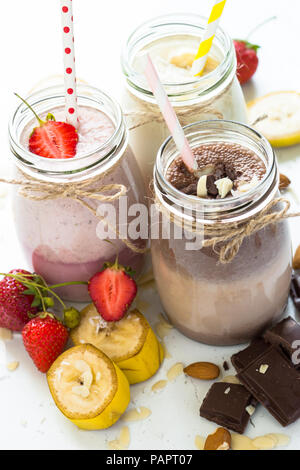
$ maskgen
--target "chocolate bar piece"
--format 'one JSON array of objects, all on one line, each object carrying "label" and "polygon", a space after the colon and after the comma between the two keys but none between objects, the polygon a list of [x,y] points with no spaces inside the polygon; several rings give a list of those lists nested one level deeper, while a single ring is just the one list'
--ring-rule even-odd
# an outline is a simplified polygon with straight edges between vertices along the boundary
[{"label": "chocolate bar piece", "polygon": [[257,403],[251,394],[242,385],[225,383],[223,382],[217,382],[212,385],[203,401],[200,410],[200,416],[216,423],[221,426],[232,430],[239,433],[243,433],[249,421],[251,415]]},{"label": "chocolate bar piece", "polygon": [[300,374],[298,370],[294,368],[290,361],[286,357],[281,350],[275,347],[272,347],[262,354],[237,375],[240,381],[244,384],[247,389],[274,417],[283,427],[295,421],[300,417]]},{"label": "chocolate bar piece", "polygon": [[294,272],[292,275],[291,285],[290,289],[290,293],[293,300],[294,304],[298,311],[300,311],[300,274]]},{"label": "chocolate bar piece", "polygon": [[231,357],[231,361],[237,372],[239,372],[251,363],[255,359],[271,347],[263,339],[259,338],[260,339],[254,339],[247,348],[235,354]]},{"label": "chocolate bar piece", "polygon": [[[300,367],[300,357],[298,358],[299,362],[298,364],[295,363],[293,355],[294,352],[299,349],[300,345],[300,326],[292,317],[287,317],[280,322],[272,328],[266,331],[264,335],[265,341],[273,345],[280,346],[292,361],[296,367]],[[299,341],[298,345],[295,341]]]}]

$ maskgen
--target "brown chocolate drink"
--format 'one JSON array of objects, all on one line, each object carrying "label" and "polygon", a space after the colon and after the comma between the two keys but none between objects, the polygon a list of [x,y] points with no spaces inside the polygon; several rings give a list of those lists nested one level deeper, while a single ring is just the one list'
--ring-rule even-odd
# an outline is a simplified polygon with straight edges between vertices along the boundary
[{"label": "brown chocolate drink", "polygon": [[[262,179],[266,171],[265,163],[252,151],[238,144],[216,143],[202,145],[194,150],[195,160],[197,164],[197,169],[193,174],[187,169],[181,157],[179,157],[171,163],[167,171],[166,176],[175,188],[186,194],[197,196],[197,185],[201,174],[206,172],[207,180],[208,198],[220,197],[215,182],[223,178],[228,178],[232,181],[233,185],[232,189],[238,191],[239,187],[243,187],[246,183],[250,183],[255,178],[257,182]],[[232,196],[231,190],[225,197]]]},{"label": "brown chocolate drink", "polygon": [[[184,334],[194,339],[205,343],[217,345],[227,345],[243,343],[261,333],[268,325],[282,314],[288,298],[291,273],[291,244],[288,224],[284,221],[266,227],[257,232],[245,237],[235,256],[230,262],[223,264],[219,261],[218,250],[211,247],[201,247],[191,250],[186,248],[188,238],[178,239],[174,237],[167,239],[152,240],[151,248],[154,273],[160,297],[166,313],[172,323]],[[240,133],[237,138],[231,138],[232,143],[219,139],[217,143],[199,143],[194,150],[198,168],[193,175],[185,167],[180,157],[175,156],[172,162],[166,160],[164,171],[164,178],[175,187],[182,192],[182,197],[177,195],[176,204],[180,207],[194,203],[194,196],[204,197],[204,207],[216,207],[213,220],[223,221],[225,216],[237,217],[231,220],[240,220],[234,211],[238,207],[238,215],[241,210],[238,202],[248,191],[255,188],[243,212],[248,216],[249,208],[260,198],[267,179],[272,179],[274,197],[276,193],[278,174],[273,152],[269,149],[268,161],[262,151],[258,154],[254,153],[250,147],[240,145]],[[222,197],[218,184],[222,180],[229,181],[229,189]],[[199,196],[199,179],[204,177],[206,195]],[[233,203],[230,209],[219,209],[221,202],[225,197],[228,204],[232,198]],[[218,123],[195,123],[197,127],[213,126],[218,127]],[[273,175],[269,172],[273,163],[275,167]],[[214,204],[213,199],[219,198],[220,204]],[[228,127],[240,126],[229,122]],[[204,221],[208,217],[204,211]],[[168,217],[163,214],[163,221]],[[263,179],[264,186],[260,184]]]}]

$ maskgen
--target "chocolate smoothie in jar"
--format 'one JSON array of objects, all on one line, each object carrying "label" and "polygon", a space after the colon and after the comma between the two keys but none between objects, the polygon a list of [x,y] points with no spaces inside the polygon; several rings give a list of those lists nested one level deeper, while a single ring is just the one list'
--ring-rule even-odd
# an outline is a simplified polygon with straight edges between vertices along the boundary
[{"label": "chocolate smoothie in jar", "polygon": [[123,107],[130,133],[130,142],[147,184],[152,179],[153,169],[157,152],[160,146],[170,133],[162,118],[154,97],[147,83],[144,73],[145,57],[149,54],[180,121],[183,126],[200,120],[215,119],[226,119],[247,123],[246,108],[242,91],[236,76],[236,53],[231,38],[219,27],[216,33],[203,73],[199,77],[195,77],[192,71],[192,64],[198,50],[207,23],[207,19],[197,15],[185,14],[173,14],[154,18],[141,25],[130,35],[123,50],[122,59],[122,68],[126,80],[123,98]]},{"label": "chocolate smoothie in jar", "polygon": [[[131,266],[137,276],[141,273],[144,261],[143,248],[146,242],[140,239],[131,240],[126,232],[123,239],[117,235],[120,208],[118,196],[113,200],[108,199],[124,189],[129,206],[144,201],[144,189],[140,172],[132,151],[128,144],[128,136],[122,113],[118,104],[100,90],[89,86],[78,86],[78,124],[76,132],[78,138],[75,155],[70,158],[50,158],[30,152],[30,139],[33,129],[39,126],[34,114],[24,103],[20,104],[10,122],[10,143],[16,168],[16,179],[21,180],[28,179],[28,183],[47,184],[48,195],[42,190],[34,193],[21,194],[15,186],[14,203],[15,223],[19,240],[30,268],[44,277],[48,284],[55,285],[68,282],[87,281],[97,272],[101,270],[105,262],[113,262],[118,254],[120,264]],[[44,123],[49,117],[59,122],[65,122],[63,86],[58,86],[42,90],[30,96],[27,100]],[[77,285],[58,288],[57,292],[66,300],[79,301],[86,301],[90,299],[86,285]],[[110,205],[116,216],[108,228],[97,215],[105,216],[101,209],[106,204]],[[61,195],[49,196],[49,188],[57,191],[58,184]],[[47,151],[47,145],[42,142],[37,142],[40,147]],[[68,148],[68,143],[64,140],[62,148]],[[82,196],[78,188],[88,193]],[[68,133],[60,138],[68,140]]]},{"label": "chocolate smoothie in jar", "polygon": [[[156,215],[159,219],[161,229],[158,236],[152,236],[151,248],[154,273],[162,304],[169,319],[182,333],[195,340],[214,345],[231,345],[245,342],[258,335],[283,313],[288,299],[291,274],[291,241],[287,220],[280,220],[257,230],[257,220],[265,213],[277,212],[282,208],[280,202],[272,204],[278,196],[278,171],[275,157],[269,142],[255,131],[241,124],[222,120],[199,122],[186,127],[185,131],[195,157],[194,168],[192,172],[187,169],[171,137],[164,143],[158,153],[155,170],[154,183]],[[238,236],[247,225],[247,229],[242,238]]]}]

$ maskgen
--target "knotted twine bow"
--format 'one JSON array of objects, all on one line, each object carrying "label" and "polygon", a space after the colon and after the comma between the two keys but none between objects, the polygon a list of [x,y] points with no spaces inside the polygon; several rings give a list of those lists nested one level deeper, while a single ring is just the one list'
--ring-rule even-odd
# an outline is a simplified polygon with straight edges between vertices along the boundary
[{"label": "knotted twine bow", "polygon": [[[76,201],[89,210],[101,221],[109,227],[128,248],[137,253],[144,253],[148,250],[145,248],[140,248],[135,245],[128,239],[123,238],[117,228],[112,226],[106,219],[98,214],[96,209],[89,204],[85,199],[95,200],[101,202],[111,202],[116,200],[123,196],[127,193],[127,187],[121,184],[112,184],[102,185],[92,189],[88,188],[94,183],[99,180],[99,176],[94,177],[82,182],[70,183],[51,183],[35,179],[24,173],[20,172],[25,180],[9,179],[0,178],[0,183],[4,183],[19,186],[19,195],[25,198],[35,201],[42,201],[59,199],[64,198],[69,198]],[[114,191],[114,194],[108,194]]]},{"label": "knotted twine bow", "polygon": [[[194,222],[184,221],[166,211],[163,207],[160,202],[156,201],[157,208],[173,221],[173,223],[197,235],[207,237],[203,242],[203,247],[210,247],[219,255],[219,261],[223,264],[230,263],[236,256],[245,238],[250,236],[264,228],[272,224],[277,223],[285,219],[300,216],[300,212],[296,213],[288,213],[290,206],[290,200],[280,197],[273,200],[261,211],[255,216],[245,222],[239,223],[236,222],[232,223],[214,223],[213,225],[201,224]],[[271,211],[279,204],[284,204],[282,209]]]}]

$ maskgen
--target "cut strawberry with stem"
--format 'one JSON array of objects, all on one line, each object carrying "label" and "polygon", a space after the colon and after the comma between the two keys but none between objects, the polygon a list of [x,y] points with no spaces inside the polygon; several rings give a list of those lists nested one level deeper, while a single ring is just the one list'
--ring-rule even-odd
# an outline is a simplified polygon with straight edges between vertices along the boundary
[{"label": "cut strawberry with stem", "polygon": [[88,285],[89,292],[92,299],[98,312],[106,322],[111,322],[118,321],[123,318],[135,298],[137,291],[137,286],[135,282],[129,274],[128,269],[118,264],[118,260],[117,258],[114,264],[106,263],[103,270],[92,277],[89,282]]},{"label": "cut strawberry with stem", "polygon": [[76,154],[76,150],[78,139],[78,134],[74,126],[64,122],[56,121],[52,113],[48,113],[45,122],[41,119],[27,101],[26,101],[19,95],[16,92],[15,94],[33,113],[39,123],[39,127],[34,128],[29,139],[29,151],[35,154],[46,158],[57,159],[66,159],[73,158]]}]

